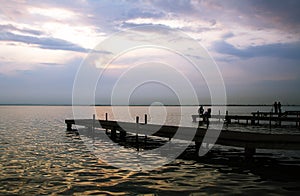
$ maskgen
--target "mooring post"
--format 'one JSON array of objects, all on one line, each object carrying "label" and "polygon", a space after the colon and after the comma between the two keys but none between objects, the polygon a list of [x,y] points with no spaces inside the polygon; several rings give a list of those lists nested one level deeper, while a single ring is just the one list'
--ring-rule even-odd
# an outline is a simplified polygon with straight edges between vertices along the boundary
[{"label": "mooring post", "polygon": [[94,133],[95,129],[95,114],[93,114],[93,118],[92,127],[92,133]]},{"label": "mooring post", "polygon": [[111,136],[112,140],[115,140],[117,135],[116,133],[116,129],[117,128],[113,127],[111,129]]},{"label": "mooring post", "polygon": [[147,135],[145,135],[144,142],[144,146],[146,149],[147,139]]},{"label": "mooring post", "polygon": [[271,124],[272,112],[270,112],[269,117],[269,127],[271,131]]},{"label": "mooring post", "polygon": [[[105,120],[108,121],[108,113],[105,113]],[[108,130],[107,128],[105,131],[106,135],[108,131]]]},{"label": "mooring post", "polygon": [[147,114],[145,114],[145,124],[147,124]]},{"label": "mooring post", "polygon": [[67,123],[67,131],[72,131],[72,124],[71,123]]},{"label": "mooring post", "polygon": [[226,111],[226,116],[225,117],[226,123],[227,125],[231,123],[231,119],[229,117],[228,111]]},{"label": "mooring post", "polygon": [[257,123],[259,126],[259,111],[257,111]]},{"label": "mooring post", "polygon": [[218,119],[220,123],[221,114],[220,116],[220,110],[218,111],[219,115],[219,119]]},{"label": "mooring post", "polygon": [[252,125],[256,124],[255,123],[255,113],[252,113],[251,124]]},{"label": "mooring post", "polygon": [[120,130],[120,140],[122,141],[126,141],[126,135],[127,135],[126,131],[122,130]]},{"label": "mooring post", "polygon": [[199,142],[195,141],[195,149],[196,155],[199,155],[199,151],[201,146],[201,142]]},{"label": "mooring post", "polygon": [[281,126],[281,113],[278,114],[279,126]]},{"label": "mooring post", "polygon": [[[144,143],[145,148],[146,148],[147,138],[147,134],[145,134]],[[146,113],[144,118],[145,122],[145,126],[147,123],[147,115]]]},{"label": "mooring post", "polygon": [[136,116],[136,139],[137,151],[139,151],[139,147],[138,134],[139,118],[139,116]]}]

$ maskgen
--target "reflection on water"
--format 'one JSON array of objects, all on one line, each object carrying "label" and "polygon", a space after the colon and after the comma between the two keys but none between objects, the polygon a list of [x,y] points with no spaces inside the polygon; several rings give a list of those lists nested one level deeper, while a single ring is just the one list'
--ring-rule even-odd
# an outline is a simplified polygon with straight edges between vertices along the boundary
[{"label": "reflection on water", "polygon": [[[49,106],[0,106],[0,195],[9,194],[25,194],[29,195],[46,194],[111,194],[118,195],[133,194],[178,194],[203,193],[234,194],[245,193],[250,194],[265,193],[288,194],[300,192],[300,179],[298,175],[300,162],[299,151],[279,151],[259,150],[253,161],[244,161],[243,150],[236,148],[216,146],[204,157],[197,158],[194,154],[193,145],[177,159],[169,164],[151,171],[134,172],[113,167],[91,153],[85,144],[82,136],[66,132],[64,120],[72,117],[71,107],[63,106],[59,107]],[[187,126],[196,126],[191,120],[190,115],[196,112],[198,108],[191,108],[189,113],[178,114],[178,108],[171,108],[167,120],[168,124],[176,123],[179,117],[183,117]],[[147,108],[137,107],[132,109],[132,118],[124,116],[123,120],[134,121],[135,115],[140,115],[142,122],[143,114],[148,112]],[[105,112],[110,113],[109,118],[113,119],[110,107],[97,107],[97,115],[103,119]],[[109,149],[111,143],[101,143],[103,151]],[[151,116],[148,121],[155,123],[159,116]],[[133,148],[122,148],[124,153],[132,152]],[[235,125],[230,125],[236,129],[251,129],[248,127],[239,127]],[[111,157],[119,155],[112,152]]]}]

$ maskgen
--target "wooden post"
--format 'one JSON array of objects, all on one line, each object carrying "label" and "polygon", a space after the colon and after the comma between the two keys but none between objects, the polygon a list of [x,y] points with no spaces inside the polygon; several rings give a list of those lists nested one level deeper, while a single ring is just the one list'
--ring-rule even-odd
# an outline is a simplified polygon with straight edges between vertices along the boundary
[{"label": "wooden post", "polygon": [[220,109],[219,112],[219,120],[218,118],[220,124],[220,119],[221,115],[220,114]]},{"label": "wooden post", "polygon": [[116,128],[114,127],[112,127],[111,132],[111,136],[112,140],[115,140],[116,138]]},{"label": "wooden post", "polygon": [[136,125],[137,123],[136,132],[136,143],[137,147],[136,145],[137,151],[139,151],[139,143],[138,132],[138,128],[139,124],[138,126],[139,122],[139,116],[136,116]]},{"label": "wooden post", "polygon": [[226,123],[227,125],[231,123],[231,119],[229,119],[228,115],[228,111],[226,111],[226,116],[225,117]]},{"label": "wooden post", "polygon": [[257,123],[259,126],[259,111],[257,111]]},{"label": "wooden post", "polygon": [[147,135],[145,135],[144,142],[144,146],[146,149],[147,139]]},{"label": "wooden post", "polygon": [[199,142],[195,141],[195,149],[196,155],[199,155],[199,151],[201,146],[201,142]]},{"label": "wooden post", "polygon": [[145,124],[147,124],[147,114],[145,114]]},{"label": "wooden post", "polygon": [[94,133],[95,129],[95,114],[93,114],[93,118],[92,127],[92,133]]},{"label": "wooden post", "polygon": [[269,116],[270,114],[269,119],[269,127],[271,131],[271,124],[272,112],[270,112]]},{"label": "wooden post", "polygon": [[280,113],[278,117],[279,121],[279,126],[281,126],[281,117]]},{"label": "wooden post", "polygon": [[72,131],[72,124],[71,123],[67,123],[67,131]]},{"label": "wooden post", "polygon": [[252,125],[256,124],[255,123],[255,113],[252,113],[251,124]]},{"label": "wooden post", "polygon": [[[147,134],[145,134],[144,142],[144,146],[146,149],[147,139]],[[147,115],[146,113],[144,119],[145,117],[144,121],[145,119],[145,126],[147,123]]]},{"label": "wooden post", "polygon": [[[108,113],[105,113],[105,120],[108,121]],[[107,135],[108,129],[106,129],[105,133],[106,132]]]},{"label": "wooden post", "polygon": [[126,139],[126,135],[127,135],[126,131],[122,130],[120,130],[120,137],[121,141],[125,141]]}]

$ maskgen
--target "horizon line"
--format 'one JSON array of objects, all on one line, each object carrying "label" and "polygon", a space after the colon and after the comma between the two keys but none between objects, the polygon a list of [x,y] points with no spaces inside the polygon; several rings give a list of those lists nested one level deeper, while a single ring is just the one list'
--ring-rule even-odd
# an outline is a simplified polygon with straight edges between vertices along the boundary
[{"label": "horizon line", "polygon": [[[197,107],[201,105],[206,107],[209,106],[273,106],[273,104],[202,104],[198,105],[190,104],[185,104],[181,105],[175,104],[155,105],[145,104],[128,104],[130,105],[122,104],[113,104],[115,105],[109,104],[97,104],[93,105],[83,104],[79,104],[75,105],[71,104],[32,104],[20,103],[22,104],[17,103],[13,103],[9,104],[5,103],[0,103],[0,106],[197,106]],[[300,106],[300,104],[282,104],[282,106]]]}]

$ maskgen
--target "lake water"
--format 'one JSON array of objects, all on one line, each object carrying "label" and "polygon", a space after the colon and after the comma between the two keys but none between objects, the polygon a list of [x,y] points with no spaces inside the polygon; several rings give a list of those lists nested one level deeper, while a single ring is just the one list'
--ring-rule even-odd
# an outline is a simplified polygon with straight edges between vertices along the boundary
[{"label": "lake water", "polygon": [[[224,147],[216,145],[208,154],[203,157],[194,156],[193,146],[189,147],[184,154],[170,163],[150,171],[132,171],[114,167],[95,155],[85,144],[83,136],[66,132],[65,119],[73,118],[72,107],[68,106],[0,106],[0,195],[30,195],[49,194],[74,195],[90,194],[135,195],[139,194],[156,195],[167,195],[240,194],[295,194],[300,193],[300,151],[268,150],[258,150],[253,160],[247,162],[243,155],[243,149],[231,147]],[[105,113],[109,113],[109,119],[135,122],[135,117],[139,116],[142,123],[144,114],[148,114],[149,123],[160,123],[181,125],[194,127],[198,125],[192,122],[191,115],[196,114],[198,108],[186,107],[182,112],[179,107],[130,107],[129,113],[122,113],[122,107],[96,107],[97,118],[105,119]],[[268,132],[300,134],[300,130],[294,127],[274,128],[270,129],[266,126],[248,126],[233,124],[226,128],[231,130]],[[138,153],[132,148],[122,148],[121,152],[114,152],[111,143],[101,142],[101,138],[98,139],[101,144],[100,154],[109,151],[111,158],[117,158],[121,154]],[[259,107],[227,107],[230,114],[248,114],[255,111],[271,111],[271,106]],[[91,118],[91,113],[82,111],[82,117]],[[300,110],[296,107],[284,107],[283,110]]]}]

